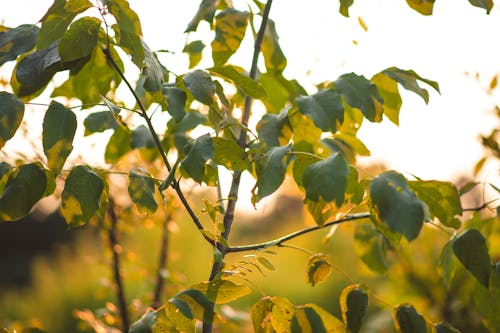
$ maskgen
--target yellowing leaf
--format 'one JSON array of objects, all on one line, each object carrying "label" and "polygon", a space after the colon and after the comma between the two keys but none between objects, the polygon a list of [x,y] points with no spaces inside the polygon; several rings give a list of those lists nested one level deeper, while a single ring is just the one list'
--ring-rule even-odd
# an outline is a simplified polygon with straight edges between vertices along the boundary
[{"label": "yellowing leaf", "polygon": [[230,57],[237,51],[243,38],[244,38],[248,22],[248,12],[241,12],[231,7],[220,12],[215,19],[215,38],[211,44],[212,50],[212,55],[215,66],[219,66],[225,64]]},{"label": "yellowing leaf", "polygon": [[13,137],[21,123],[24,115],[24,103],[16,96],[10,93],[2,91],[0,94],[0,149],[4,146],[6,142]]},{"label": "yellowing leaf", "polygon": [[148,173],[140,169],[130,171],[129,180],[128,192],[131,199],[137,206],[140,212],[148,214],[153,214],[157,210],[158,206],[154,196],[155,190],[155,185],[154,181]]},{"label": "yellowing leaf", "polygon": [[341,307],[343,320],[346,326],[349,333],[357,333],[360,331],[363,318],[366,315],[368,306],[368,294],[366,290],[367,289],[360,285],[352,285],[343,289],[340,298],[340,305]]},{"label": "yellowing leaf", "polygon": [[309,258],[306,274],[306,282],[312,286],[313,286],[326,280],[330,275],[332,271],[332,267],[327,260],[326,255],[322,254],[315,254]]},{"label": "yellowing leaf", "polygon": [[203,292],[210,300],[216,304],[224,304],[232,302],[251,293],[251,289],[248,286],[236,284],[228,280],[219,279],[214,281],[204,282],[193,286],[190,288]]},{"label": "yellowing leaf", "polygon": [[433,11],[433,7],[435,0],[407,0],[408,5],[413,9],[424,15],[431,15]]}]

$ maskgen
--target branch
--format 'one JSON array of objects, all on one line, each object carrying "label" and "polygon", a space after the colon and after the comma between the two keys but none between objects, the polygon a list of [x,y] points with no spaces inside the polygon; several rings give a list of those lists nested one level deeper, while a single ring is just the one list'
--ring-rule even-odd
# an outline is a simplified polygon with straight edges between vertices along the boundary
[{"label": "branch", "polygon": [[286,242],[293,239],[305,234],[347,222],[357,220],[368,218],[370,217],[370,213],[360,213],[346,216],[338,220],[328,222],[322,225],[319,225],[303,229],[273,240],[261,243],[249,245],[237,246],[233,246],[226,249],[227,253],[242,252],[247,251],[258,250],[276,246],[282,246]]},{"label": "branch", "polygon": [[494,199],[484,203],[481,205],[477,207],[465,208],[461,209],[464,211],[471,211],[475,212],[480,211],[486,208],[488,208],[489,205],[494,202],[500,200],[500,198],[495,198],[497,199]]},{"label": "branch", "polygon": [[157,276],[152,305],[152,309],[158,309],[161,305],[161,295],[162,295],[165,283],[165,278],[164,273],[166,269],[167,265],[168,255],[168,244],[169,236],[168,225],[171,218],[170,213],[164,220],[162,226],[162,234],[160,248],[158,267],[157,272]]}]

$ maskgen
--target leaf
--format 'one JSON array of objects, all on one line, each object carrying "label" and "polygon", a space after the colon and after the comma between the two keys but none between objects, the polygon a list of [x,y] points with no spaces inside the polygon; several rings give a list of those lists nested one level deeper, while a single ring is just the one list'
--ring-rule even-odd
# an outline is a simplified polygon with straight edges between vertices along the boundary
[{"label": "leaf", "polygon": [[366,290],[367,289],[360,285],[352,285],[343,289],[340,298],[340,304],[342,313],[342,317],[345,324],[347,328],[347,332],[354,333],[358,333],[361,328],[363,317],[366,315],[368,306],[368,294]]},{"label": "leaf", "polygon": [[214,146],[214,157],[213,159],[216,164],[223,165],[229,170],[234,170],[241,171],[249,168],[249,163],[248,158],[245,152],[234,140],[230,140],[218,137],[212,139]]},{"label": "leaf", "polygon": [[312,307],[306,306],[300,306],[295,308],[295,312],[292,318],[291,327],[291,332],[294,333],[308,332],[321,333],[327,333],[327,331],[321,317]]},{"label": "leaf", "polygon": [[281,73],[285,69],[287,64],[287,60],[278,42],[279,38],[276,30],[274,20],[269,19],[267,23],[261,47],[261,51],[263,55],[266,68],[268,72],[276,72]]},{"label": "leaf", "polygon": [[429,101],[429,94],[427,90],[420,87],[418,84],[417,80],[425,83],[429,85],[433,88],[439,93],[440,91],[439,86],[437,82],[422,78],[416,73],[412,70],[402,70],[395,67],[391,67],[381,72],[382,73],[400,84],[406,89],[411,91],[423,98],[427,105]]},{"label": "leaf", "polygon": [[200,4],[197,12],[186,28],[185,32],[191,32],[196,31],[199,23],[203,20],[207,21],[211,26],[215,14],[216,8],[216,0],[202,0]]},{"label": "leaf", "polygon": [[21,165],[16,170],[10,174],[0,197],[0,221],[12,221],[20,219],[29,213],[32,208],[43,196],[46,189],[47,182],[47,178],[44,171],[39,164],[33,163]]},{"label": "leaf", "polygon": [[263,158],[263,165],[257,168],[257,184],[258,189],[257,198],[259,200],[275,192],[281,185],[284,179],[287,167],[290,162],[291,154],[290,156],[291,145],[288,145],[280,147],[274,147],[270,148]]},{"label": "leaf", "polygon": [[[321,161],[321,157],[317,156],[312,153],[313,149],[312,146],[305,148],[306,144],[294,144],[295,159],[293,165],[293,176],[296,183],[299,187],[304,187],[303,178],[304,171],[312,164]],[[308,154],[302,154],[298,152],[304,152]],[[301,142],[304,143],[304,141]]]},{"label": "leaf", "polygon": [[190,288],[203,292],[208,298],[208,299],[216,304],[224,304],[232,302],[251,293],[251,289],[248,286],[236,284],[228,280],[216,279],[216,280],[205,282],[193,286]]},{"label": "leaf", "polygon": [[177,294],[171,299],[168,301],[174,304],[178,304],[178,300],[183,301],[187,306],[192,315],[192,319],[193,318],[200,320],[207,323],[212,323],[214,315],[213,310],[213,304],[205,294],[199,290],[190,288],[186,290],[182,291]]},{"label": "leaf", "polygon": [[272,307],[270,318],[273,329],[277,332],[290,332],[290,324],[294,314],[295,310],[293,305],[287,298],[279,297],[272,297],[273,306]]},{"label": "leaf", "polygon": [[243,69],[239,67],[231,65],[224,65],[226,66],[213,67],[207,70],[211,73],[220,76],[225,79],[233,82],[236,86],[242,90],[244,94],[252,97],[258,99],[264,96],[265,94],[264,88],[257,82],[251,79],[250,77],[243,73]]},{"label": "leaf", "polygon": [[155,53],[151,51],[145,42],[141,38],[141,43],[144,53],[144,59],[145,65],[143,70],[143,74],[145,81],[143,85],[146,90],[150,92],[158,91],[162,89],[165,77],[165,74],[161,64],[159,62]]},{"label": "leaf", "polygon": [[484,236],[476,229],[467,229],[456,238],[453,241],[453,250],[456,256],[466,269],[484,286],[488,289],[491,267],[491,262]]},{"label": "leaf", "polygon": [[434,324],[434,327],[435,333],[460,333],[460,331],[449,324],[450,323],[444,322],[439,322],[441,323]]},{"label": "leaf", "polygon": [[135,12],[130,8],[129,3],[125,0],[107,0],[107,7],[110,13],[115,17],[118,28],[118,43],[122,49],[124,49],[131,57],[134,64],[142,70],[145,53],[143,46],[141,37],[142,35],[142,30],[139,18]]},{"label": "leaf", "polygon": [[70,24],[77,15],[92,7],[92,4],[87,0],[67,0],[63,6],[51,7],[48,12],[44,17],[42,21],[42,25],[38,35],[37,44],[37,49],[42,50],[48,47],[55,41],[61,39]]},{"label": "leaf", "polygon": [[131,325],[129,330],[128,333],[152,333],[155,325],[157,321],[158,316],[156,312],[152,310],[148,310],[142,317]]},{"label": "leaf", "polygon": [[219,13],[215,18],[215,37],[211,44],[213,61],[215,66],[219,66],[225,64],[230,57],[237,51],[244,37],[248,23],[248,19],[249,13],[245,11],[246,12],[239,11],[233,8],[227,8]]},{"label": "leaf", "polygon": [[[184,315],[183,311],[178,308],[177,305],[182,303],[179,302],[175,304],[169,302],[164,305],[162,309],[157,312],[158,316],[155,326],[152,333],[182,333],[195,333],[195,321],[191,318]],[[182,302],[186,307],[188,311],[189,309],[186,303]]]},{"label": "leaf", "polygon": [[332,271],[332,267],[327,260],[327,256],[323,254],[316,254],[310,257],[307,265],[306,276],[306,282],[314,287],[315,285],[320,283],[326,280],[330,275]]},{"label": "leaf", "polygon": [[256,259],[262,266],[270,271],[274,271],[275,269],[274,265],[266,258],[264,257],[258,256]]},{"label": "leaf", "polygon": [[104,188],[104,184],[100,176],[87,166],[80,165],[73,168],[68,175],[62,195],[61,212],[70,228],[84,225],[92,218],[99,208],[101,195]]},{"label": "leaf", "polygon": [[92,51],[97,45],[98,37],[101,21],[94,17],[84,17],[71,24],[70,29],[64,33],[64,37],[59,41],[58,50],[63,61],[70,61],[79,59],[84,57],[90,55]]},{"label": "leaf", "polygon": [[404,176],[394,171],[387,171],[372,180],[370,187],[370,196],[375,215],[378,220],[388,225],[391,230],[402,234],[410,241],[417,237],[422,227],[425,216],[425,205],[415,194],[409,187]]},{"label": "leaf", "polygon": [[202,52],[205,47],[205,45],[202,41],[198,40],[192,42],[188,44],[183,48],[182,52],[187,53],[188,53],[189,57],[189,67],[190,69],[198,65],[202,58]]},{"label": "leaf", "polygon": [[401,304],[393,308],[393,314],[395,327],[398,333],[427,333],[426,323],[424,317],[416,311],[412,305],[406,304]]},{"label": "leaf", "polygon": [[155,183],[149,174],[145,171],[140,169],[132,170],[129,175],[129,179],[128,192],[131,199],[137,206],[138,210],[142,213],[147,214],[153,214],[157,210],[158,206],[154,196],[155,192]]},{"label": "leaf", "polygon": [[397,82],[386,75],[382,73],[380,73],[371,78],[371,82],[375,84],[380,95],[383,100],[383,111],[385,116],[392,122],[399,127],[399,115],[402,104],[402,99],[400,95]]},{"label": "leaf", "polygon": [[474,6],[482,8],[486,10],[487,12],[487,14],[489,14],[493,6],[493,0],[469,0],[470,3]]},{"label": "leaf", "polygon": [[15,60],[20,55],[33,49],[36,43],[38,33],[40,29],[36,25],[24,24],[14,28],[9,28],[0,32],[0,66],[9,61]]},{"label": "leaf", "polygon": [[117,162],[123,156],[131,150],[130,144],[131,140],[131,132],[127,129],[122,128],[121,126],[116,128],[113,134],[110,138],[105,151],[105,162],[109,164],[113,164]]},{"label": "leaf", "polygon": [[280,146],[280,140],[283,136],[282,131],[285,125],[286,126],[290,127],[287,110],[284,110],[277,115],[266,113],[257,124],[256,128],[259,138],[264,141],[267,145],[271,147],[276,146]]},{"label": "leaf", "polygon": [[209,74],[204,71],[200,70],[196,70],[189,73],[184,76],[183,81],[186,87],[191,93],[195,99],[206,105],[211,106],[214,102],[214,98],[216,87]]},{"label": "leaf", "polygon": [[373,225],[365,223],[363,224],[356,224],[354,238],[354,248],[356,253],[367,267],[373,271],[382,274],[386,272],[388,268],[388,264],[386,260],[386,251],[384,237]]},{"label": "leaf", "polygon": [[439,260],[439,266],[443,280],[447,288],[450,288],[452,279],[455,272],[455,264],[453,254],[452,241],[450,241],[442,248]]},{"label": "leaf", "polygon": [[20,125],[22,121],[24,114],[25,107],[23,101],[16,96],[5,91],[1,91],[0,94],[0,149],[4,146],[7,141],[13,137]]},{"label": "leaf", "polygon": [[408,4],[410,7],[418,12],[423,15],[432,15],[433,9],[433,7],[435,0],[406,0]]},{"label": "leaf", "polygon": [[13,166],[6,162],[2,162],[4,161],[0,162],[0,192],[2,192],[4,188],[7,181],[8,177],[14,168],[13,167]]},{"label": "leaf", "polygon": [[131,136],[130,147],[134,149],[141,148],[152,148],[156,147],[156,145],[152,134],[149,129],[149,128],[144,125],[140,125],[132,131]]},{"label": "leaf", "polygon": [[308,96],[304,96],[298,97],[296,101],[300,112],[308,116],[313,120],[314,124],[324,132],[330,131],[330,132],[335,133],[341,126],[344,120],[344,109],[341,97],[338,93],[330,89],[322,90],[315,94]]},{"label": "leaf", "polygon": [[214,145],[212,139],[209,134],[206,134],[201,136],[195,140],[186,147],[188,150],[187,154],[183,161],[181,162],[181,166],[196,182],[201,183],[204,179],[205,163],[214,156]]},{"label": "leaf", "polygon": [[349,17],[349,13],[348,11],[349,7],[353,4],[354,0],[340,0],[340,7],[339,12],[345,17]]},{"label": "leaf", "polygon": [[336,153],[332,153],[328,158],[310,165],[304,170],[303,181],[306,192],[306,198],[313,201],[318,201],[321,196],[326,202],[336,201],[335,202],[338,208],[343,204],[347,185],[347,180],[349,172],[349,167],[342,154]]},{"label": "leaf", "polygon": [[166,98],[168,106],[167,109],[168,113],[172,116],[175,122],[180,122],[184,117],[186,115],[185,106],[187,98],[187,95],[185,91],[179,88],[175,87],[168,86],[163,88],[163,93]]},{"label": "leaf", "polygon": [[341,75],[333,84],[335,90],[344,97],[345,101],[352,107],[359,109],[368,120],[372,122],[379,122],[382,120],[383,108],[383,100],[374,84],[368,80],[364,76],[360,76],[354,73]]},{"label": "leaf", "polygon": [[98,132],[102,132],[108,129],[116,129],[119,125],[112,113],[109,111],[102,111],[100,112],[95,112],[90,114],[85,118],[84,122],[85,132],[85,136]]},{"label": "leaf", "polygon": [[65,106],[55,101],[52,101],[45,115],[43,123],[43,131],[42,136],[44,153],[47,157],[47,163],[49,168],[55,175],[59,174],[64,165],[67,158],[73,149],[73,140],[75,135],[77,124],[76,116],[71,109],[66,108]]},{"label": "leaf", "polygon": [[270,313],[272,309],[273,303],[270,297],[265,297],[260,299],[252,306],[251,311],[251,317],[254,330],[255,333],[266,333],[270,331],[271,325],[268,314]]}]

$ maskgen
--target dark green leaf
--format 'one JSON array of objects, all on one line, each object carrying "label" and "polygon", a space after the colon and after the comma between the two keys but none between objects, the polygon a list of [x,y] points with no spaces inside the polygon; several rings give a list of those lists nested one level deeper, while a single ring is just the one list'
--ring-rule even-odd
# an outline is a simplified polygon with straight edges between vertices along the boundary
[{"label": "dark green leaf", "polygon": [[320,283],[326,280],[330,275],[332,271],[332,267],[327,260],[327,256],[323,254],[316,254],[310,257],[307,265],[306,276],[306,282],[314,287],[315,285]]},{"label": "dark green leaf", "polygon": [[[190,317],[184,315],[183,309],[190,311],[188,305],[184,302],[179,299],[177,304],[170,302],[166,304],[157,312],[158,316],[153,332],[154,333],[196,333],[195,322],[192,318],[192,314]],[[182,308],[177,306],[179,303]]]},{"label": "dark green leaf", "polygon": [[336,153],[332,153],[328,158],[310,165],[304,170],[303,179],[304,186],[306,190],[306,198],[317,202],[321,196],[326,202],[335,201],[338,208],[343,204],[347,185],[347,180],[349,172],[349,167],[342,154]]},{"label": "dark green leaf", "polygon": [[37,26],[29,24],[24,24],[15,28],[11,28],[0,32],[0,67],[6,62],[14,60],[20,55],[31,50],[35,46],[38,33],[40,29]]},{"label": "dark green leaf", "polygon": [[370,187],[370,195],[375,215],[379,221],[386,223],[392,231],[398,232],[402,234],[410,241],[417,237],[422,227],[425,216],[425,205],[415,194],[409,187],[404,176],[394,171],[387,171],[372,180]]},{"label": "dark green leaf", "polygon": [[2,192],[7,181],[8,177],[14,168],[13,167],[13,166],[6,162],[0,162],[0,192]]},{"label": "dark green leaf", "polygon": [[284,138],[283,137],[282,131],[285,126],[291,127],[288,118],[288,110],[284,110],[277,115],[266,113],[258,123],[256,129],[260,139],[264,141],[269,147],[276,146],[280,146],[280,138]]},{"label": "dark green leaf", "polygon": [[368,306],[368,294],[364,287],[360,285],[352,285],[343,289],[340,298],[340,304],[342,312],[342,317],[345,324],[349,333],[358,333],[361,327],[363,318],[366,315]]},{"label": "dark green leaf", "polygon": [[59,174],[64,165],[67,158],[73,149],[73,141],[76,130],[77,124],[76,116],[71,109],[66,108],[65,106],[55,101],[52,101],[45,115],[43,123],[43,131],[42,135],[44,152],[47,157],[47,163],[49,168],[55,175]]},{"label": "dark green leaf", "polygon": [[399,127],[399,115],[402,104],[402,99],[400,95],[397,81],[394,80],[382,73],[380,73],[372,77],[371,81],[375,84],[380,95],[384,102],[383,105],[383,111],[385,116],[392,122]]},{"label": "dark green leaf", "polygon": [[435,0],[406,0],[409,6],[418,12],[424,15],[432,15],[433,9],[433,7]]},{"label": "dark green leaf", "polygon": [[193,286],[190,288],[203,292],[208,298],[208,299],[216,304],[223,304],[232,302],[251,293],[251,289],[248,286],[236,284],[228,280],[216,279],[217,280],[201,283]]},{"label": "dark green leaf", "polygon": [[439,260],[439,266],[443,280],[447,288],[449,288],[451,284],[451,281],[455,272],[455,263],[453,255],[452,241],[450,241],[442,248]]},{"label": "dark green leaf", "polygon": [[435,333],[461,333],[460,330],[457,329],[450,325],[449,323],[445,322],[441,322],[434,325]]},{"label": "dark green leaf", "polygon": [[145,64],[143,74],[145,81],[143,85],[146,90],[150,92],[158,91],[162,89],[165,78],[164,70],[162,66],[159,62],[155,53],[152,52],[147,45],[143,40],[141,40],[142,48],[143,46]]},{"label": "dark green leaf", "polygon": [[174,304],[177,309],[187,318],[189,319],[193,319],[193,315],[189,306],[187,303],[180,299],[174,297],[170,299],[169,302],[170,303]]},{"label": "dark green leaf", "polygon": [[23,118],[24,114],[25,107],[23,101],[16,96],[7,92],[3,91],[0,94],[0,149],[4,146],[6,142],[13,137],[21,123]]},{"label": "dark green leaf", "polygon": [[344,97],[345,101],[352,107],[359,109],[367,119],[373,122],[379,122],[382,120],[383,108],[383,101],[375,85],[363,76],[356,75],[355,73],[349,73],[341,76],[333,83],[335,90]]},{"label": "dark green leaf", "polygon": [[287,60],[283,52],[280,47],[278,40],[279,38],[276,30],[274,20],[269,19],[266,26],[266,30],[264,36],[261,48],[262,53],[264,58],[266,69],[270,72],[283,72],[287,64]]},{"label": "dark green leaf", "polygon": [[427,90],[420,87],[418,84],[417,80],[425,83],[429,85],[433,88],[438,92],[440,92],[438,83],[421,77],[416,73],[412,70],[402,70],[396,67],[392,67],[383,71],[382,73],[400,84],[406,89],[411,91],[417,94],[423,98],[426,103],[430,102],[429,101],[429,94]]},{"label": "dark green leaf", "polygon": [[11,221],[20,219],[29,213],[32,208],[43,196],[46,189],[47,182],[47,178],[44,171],[39,164],[33,163],[19,166],[15,171],[10,174],[0,199],[0,221]]},{"label": "dark green leaf", "polygon": [[481,284],[488,288],[489,284],[490,271],[491,262],[484,236],[476,229],[467,229],[458,236],[453,242],[453,250],[456,256],[464,266]]},{"label": "dark green leaf", "polygon": [[487,12],[487,14],[489,14],[493,6],[493,0],[469,0],[470,3],[474,6],[482,8],[486,10]]},{"label": "dark green leaf", "polygon": [[423,316],[417,312],[413,306],[408,304],[402,304],[393,308],[393,312],[394,322],[396,329],[399,333],[427,333],[426,323]]},{"label": "dark green leaf", "polygon": [[202,0],[200,4],[199,8],[197,12],[186,28],[185,32],[192,32],[197,30],[198,24],[203,20],[207,21],[212,27],[212,22],[215,14],[216,8],[216,0]]},{"label": "dark green leaf", "polygon": [[85,135],[89,135],[98,132],[102,132],[108,129],[116,129],[119,125],[112,113],[109,111],[102,111],[100,112],[96,112],[92,113],[86,117],[84,121],[85,131]]},{"label": "dark green leaf", "polygon": [[300,112],[308,116],[313,120],[314,124],[324,132],[329,131],[335,133],[340,127],[344,120],[344,109],[341,97],[338,93],[330,89],[322,90],[317,93],[310,96],[304,96],[297,98],[297,104]]},{"label": "dark green leaf", "polygon": [[349,13],[348,11],[350,6],[353,4],[354,0],[340,0],[340,6],[339,11],[343,16],[348,17],[349,17]]},{"label": "dark green leaf", "polygon": [[277,190],[282,183],[284,179],[287,167],[290,162],[291,157],[290,153],[291,149],[291,145],[288,145],[280,147],[273,147],[268,151],[263,159],[263,165],[257,168],[257,186],[258,188],[257,201],[271,194]]},{"label": "dark green leaf", "polygon": [[38,35],[37,44],[37,49],[42,50],[48,47],[55,41],[61,39],[69,25],[78,14],[83,12],[92,6],[91,2],[87,0],[68,0],[61,6],[51,7],[43,19],[41,29]]},{"label": "dark green leaf", "polygon": [[320,315],[316,312],[314,308],[307,306],[301,306],[296,308],[291,324],[291,333],[313,332],[316,333],[327,333],[327,331]]},{"label": "dark green leaf", "polygon": [[187,98],[186,92],[180,88],[167,86],[163,88],[163,93],[166,97],[168,105],[167,110],[168,112],[173,118],[176,122],[180,122],[184,117],[186,115],[185,106]]},{"label": "dark green leaf", "polygon": [[357,224],[355,228],[354,241],[354,248],[356,253],[367,266],[367,267],[376,272],[382,274],[387,271],[388,265],[386,261],[386,253],[384,237],[373,225],[364,223],[366,224]]},{"label": "dark green leaf", "polygon": [[215,66],[219,66],[225,64],[230,57],[237,51],[243,38],[244,38],[248,22],[248,12],[241,12],[231,7],[220,12],[215,19],[215,38],[211,44],[213,61]]},{"label": "dark green leaf", "polygon": [[191,42],[184,47],[183,52],[188,53],[189,57],[189,68],[192,68],[199,64],[202,58],[202,52],[205,47],[205,44],[201,41],[199,40]]},{"label": "dark green leaf", "polygon": [[243,73],[243,69],[239,67],[230,65],[225,65],[227,66],[213,67],[208,69],[208,71],[225,79],[231,81],[238,87],[242,90],[245,95],[248,95],[258,99],[264,96],[265,92],[262,86],[257,82],[251,79],[250,77]]},{"label": "dark green leaf", "polygon": [[129,330],[128,333],[153,333],[153,329],[156,323],[157,319],[158,316],[156,312],[152,310],[148,310],[142,317],[131,325]]},{"label": "dark green leaf", "polygon": [[178,299],[186,303],[193,317],[208,323],[212,322],[214,317],[213,308],[213,304],[205,294],[199,290],[190,288],[186,290],[182,291],[174,296],[169,302],[173,302],[173,299]]},{"label": "dark green leaf", "polygon": [[154,196],[155,192],[155,182],[148,173],[140,169],[130,171],[129,179],[128,192],[131,199],[137,206],[138,210],[143,213],[148,214],[153,214],[157,210],[158,206]]},{"label": "dark green leaf", "polygon": [[109,11],[115,18],[117,23],[118,29],[115,29],[115,32],[118,32],[118,43],[131,57],[134,64],[142,70],[145,54],[142,42],[142,30],[140,21],[136,13],[130,8],[129,3],[125,0],[107,0],[107,6]]},{"label": "dark green leaf", "polygon": [[156,147],[156,145],[152,134],[148,128],[144,125],[140,125],[132,131],[131,136],[130,147],[134,149],[141,148],[152,148]]},{"label": "dark green leaf", "polygon": [[249,167],[249,163],[248,158],[244,150],[233,140],[226,139],[218,137],[212,139],[214,146],[215,150],[214,159],[213,157],[214,162],[220,165],[224,165],[227,169],[232,170],[236,170],[241,171],[246,169]]},{"label": "dark green leaf", "polygon": [[186,87],[191,93],[195,99],[206,105],[211,106],[214,102],[214,98],[216,87],[209,74],[201,70],[196,70],[189,73],[184,76],[183,81]]},{"label": "dark green leaf", "polygon": [[181,163],[181,166],[196,182],[201,183],[204,179],[205,167],[205,163],[214,156],[214,145],[212,139],[209,134],[204,134],[206,135],[201,136],[195,140],[191,143],[185,148],[189,149],[185,158]]},{"label": "dark green leaf", "polygon": [[70,29],[65,33],[63,38],[60,40],[58,48],[59,53],[63,61],[70,61],[79,59],[89,55],[96,46],[101,22],[99,19],[92,17],[84,17],[71,24]]},{"label": "dark green leaf", "polygon": [[115,163],[124,155],[131,150],[130,144],[131,140],[131,134],[129,130],[122,127],[117,127],[114,132],[109,141],[106,147],[105,154],[105,162],[109,164]]}]

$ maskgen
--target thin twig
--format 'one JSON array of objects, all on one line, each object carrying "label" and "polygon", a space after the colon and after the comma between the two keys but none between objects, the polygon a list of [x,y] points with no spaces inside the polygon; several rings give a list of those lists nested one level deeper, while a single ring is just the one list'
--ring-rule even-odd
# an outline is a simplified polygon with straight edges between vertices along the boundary
[{"label": "thin twig", "polygon": [[164,220],[162,226],[162,232],[160,248],[159,258],[156,281],[152,306],[153,309],[158,309],[161,305],[161,296],[165,287],[165,272],[167,268],[168,254],[169,233],[168,229],[168,225],[171,219],[170,213]]}]

